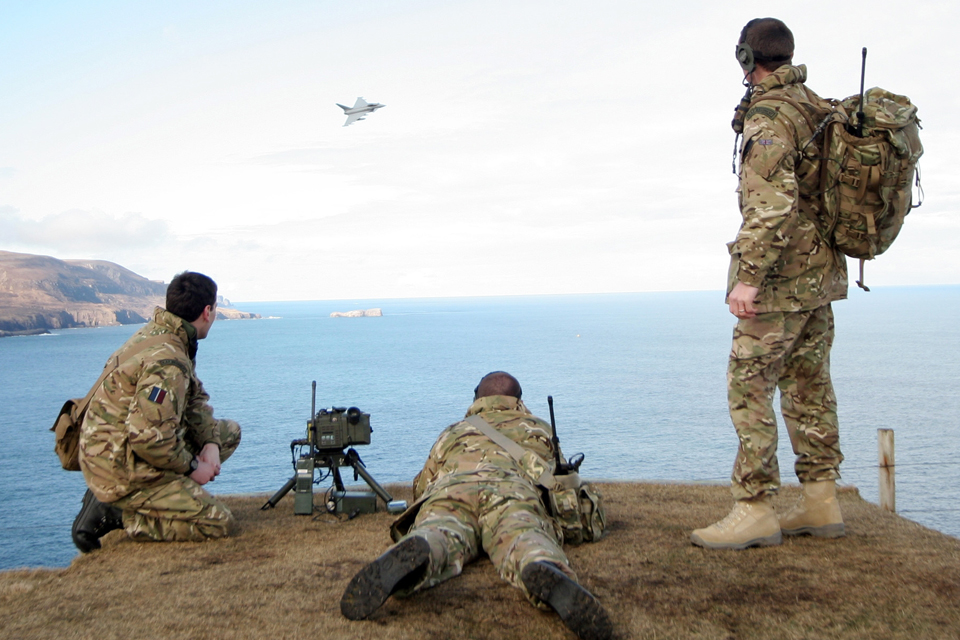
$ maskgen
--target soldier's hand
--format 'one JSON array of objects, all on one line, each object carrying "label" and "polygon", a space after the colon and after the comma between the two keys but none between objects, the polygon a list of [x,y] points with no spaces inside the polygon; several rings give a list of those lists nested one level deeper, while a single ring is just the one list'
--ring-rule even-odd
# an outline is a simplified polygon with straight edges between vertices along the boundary
[{"label": "soldier's hand", "polygon": [[199,458],[198,455],[198,467],[189,477],[200,485],[204,485],[214,479],[217,474],[213,465]]},{"label": "soldier's hand", "polygon": [[219,475],[221,467],[220,452],[219,446],[213,443],[206,443],[197,457],[199,461],[208,463],[214,467],[214,476]]},{"label": "soldier's hand", "polygon": [[729,311],[738,318],[752,318],[756,316],[756,308],[754,304],[759,288],[738,282],[728,296]]}]

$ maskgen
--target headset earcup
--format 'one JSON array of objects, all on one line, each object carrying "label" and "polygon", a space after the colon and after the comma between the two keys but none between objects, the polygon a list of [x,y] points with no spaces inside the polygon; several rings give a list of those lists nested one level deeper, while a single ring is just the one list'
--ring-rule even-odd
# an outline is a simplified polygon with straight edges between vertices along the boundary
[{"label": "headset earcup", "polygon": [[755,67],[754,52],[748,43],[744,42],[737,45],[736,51],[736,55],[738,62],[744,71],[748,73],[752,72]]}]

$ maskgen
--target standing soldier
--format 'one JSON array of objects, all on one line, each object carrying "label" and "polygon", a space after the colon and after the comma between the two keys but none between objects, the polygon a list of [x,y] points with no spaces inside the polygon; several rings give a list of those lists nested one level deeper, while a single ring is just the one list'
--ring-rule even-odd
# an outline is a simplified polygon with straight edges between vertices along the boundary
[{"label": "standing soldier", "polygon": [[[740,441],[732,477],[732,492],[737,504],[725,519],[692,533],[693,544],[718,550],[780,544],[782,535],[810,534],[822,537],[841,537],[845,531],[835,492],[842,457],[839,442],[836,399],[829,374],[829,355],[835,332],[831,302],[846,298],[847,280],[845,257],[822,238],[815,225],[822,206],[819,192],[820,144],[800,108],[815,107],[814,113],[830,109],[827,103],[805,86],[806,66],[792,66],[794,43],[792,32],[779,19],[753,19],[743,28],[736,51],[748,88],[749,111],[738,110],[733,129],[744,134],[740,150],[739,199],[743,221],[736,240],[729,245],[731,261],[727,300],[730,312],[738,318],[728,368],[728,398],[730,414]],[[800,502],[778,520],[770,501],[781,485],[776,454],[777,430],[773,401],[778,386],[781,394],[781,409],[796,456],[795,471],[804,488]]]},{"label": "standing soldier", "polygon": [[[421,472],[414,478],[414,503],[394,524],[390,532],[397,544],[354,576],[341,598],[341,611],[348,619],[357,620],[370,616],[393,594],[406,595],[436,585],[461,573],[464,566],[486,552],[503,579],[521,590],[534,605],[547,605],[556,611],[566,625],[583,639],[603,640],[612,636],[612,626],[604,609],[594,597],[580,585],[561,547],[563,536],[558,524],[547,515],[531,472],[541,475],[547,468],[522,469],[519,463],[466,419],[449,427],[439,435]],[[530,466],[549,461],[550,472],[555,458],[551,427],[530,413],[520,399],[521,387],[514,377],[504,372],[493,372],[481,379],[466,417],[476,416],[532,454]]]},{"label": "standing soldier", "polygon": [[182,272],[172,280],[166,291],[166,309],[156,308],[153,320],[132,336],[114,355],[123,354],[124,359],[94,393],[81,428],[79,460],[88,488],[71,533],[76,546],[84,553],[100,548],[99,539],[109,531],[122,528],[135,540],[173,541],[180,540],[198,541],[227,535],[234,518],[228,508],[201,487],[220,474],[220,466],[240,444],[240,426],[234,421],[214,419],[208,396],[194,371],[198,341],[206,337],[216,318],[217,287],[213,280],[199,273]]}]

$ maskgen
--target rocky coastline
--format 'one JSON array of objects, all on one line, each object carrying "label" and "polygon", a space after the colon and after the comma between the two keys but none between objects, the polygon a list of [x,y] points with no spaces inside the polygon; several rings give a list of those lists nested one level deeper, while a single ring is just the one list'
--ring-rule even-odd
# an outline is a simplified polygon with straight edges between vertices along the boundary
[{"label": "rocky coastline", "polygon": [[[94,327],[145,323],[153,314],[154,308],[164,304],[166,283],[150,280],[112,262],[93,260],[62,260],[47,256],[0,251],[0,337],[39,335],[57,329]],[[218,309],[218,319],[247,319],[261,316],[233,309],[229,302],[222,299]]]}]

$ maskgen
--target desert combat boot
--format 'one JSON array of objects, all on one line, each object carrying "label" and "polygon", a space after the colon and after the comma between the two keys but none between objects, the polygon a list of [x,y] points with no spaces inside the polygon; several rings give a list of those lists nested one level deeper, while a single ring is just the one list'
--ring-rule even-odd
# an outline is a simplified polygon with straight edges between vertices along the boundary
[{"label": "desert combat boot", "polygon": [[809,534],[816,537],[833,538],[845,536],[845,530],[839,504],[836,495],[836,482],[832,480],[803,482],[803,491],[797,503],[779,519],[783,535],[794,535]]},{"label": "desert combat boot", "polygon": [[781,544],[782,540],[780,525],[769,498],[763,498],[748,501],[738,500],[729,514],[722,520],[705,528],[692,531],[691,542],[695,545],[711,549],[743,549],[753,546],[769,546]]}]

